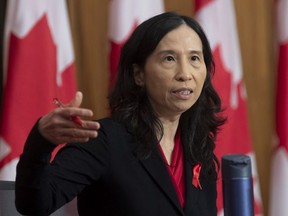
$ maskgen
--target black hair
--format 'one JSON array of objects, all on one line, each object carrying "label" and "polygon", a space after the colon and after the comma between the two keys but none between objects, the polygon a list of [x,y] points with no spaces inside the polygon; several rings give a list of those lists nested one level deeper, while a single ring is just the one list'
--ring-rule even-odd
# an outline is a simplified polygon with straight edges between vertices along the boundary
[{"label": "black hair", "polygon": [[163,135],[163,127],[160,121],[155,114],[150,103],[145,89],[137,85],[134,80],[133,65],[137,65],[144,68],[147,59],[152,53],[160,41],[166,34],[182,25],[187,25],[195,31],[201,40],[205,65],[206,65],[207,73],[201,94],[193,106],[181,115],[179,123],[179,128],[181,131],[181,139],[184,149],[185,160],[188,160],[191,164],[202,163],[202,173],[207,176],[217,177],[215,164],[219,169],[219,162],[214,153],[216,136],[219,128],[226,121],[221,115],[221,101],[211,82],[215,67],[211,50],[207,37],[199,24],[192,18],[187,16],[183,16],[173,12],[167,12],[155,16],[145,21],[137,27],[123,47],[121,53],[118,69],[118,75],[114,89],[111,94],[109,100],[112,117],[126,124],[128,123],[134,132],[137,139],[140,144],[138,151],[140,158],[148,157],[156,148],[160,140],[157,139],[157,134]]}]

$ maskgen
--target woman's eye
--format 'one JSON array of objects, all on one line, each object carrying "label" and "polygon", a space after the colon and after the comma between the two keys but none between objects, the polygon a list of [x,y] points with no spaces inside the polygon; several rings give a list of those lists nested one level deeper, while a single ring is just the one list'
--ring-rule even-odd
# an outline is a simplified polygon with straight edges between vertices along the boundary
[{"label": "woman's eye", "polygon": [[200,59],[198,56],[192,56],[191,59],[192,61],[196,61]]},{"label": "woman's eye", "polygon": [[171,56],[166,56],[165,59],[167,61],[174,61],[174,58]]}]

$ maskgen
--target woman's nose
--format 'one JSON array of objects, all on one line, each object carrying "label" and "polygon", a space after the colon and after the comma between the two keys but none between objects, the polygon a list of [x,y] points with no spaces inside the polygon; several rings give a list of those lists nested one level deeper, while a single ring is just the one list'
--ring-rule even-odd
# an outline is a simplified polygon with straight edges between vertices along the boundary
[{"label": "woman's nose", "polygon": [[179,63],[177,70],[176,79],[179,81],[187,81],[192,79],[192,70],[193,70],[191,66],[188,62],[182,61],[183,62]]}]

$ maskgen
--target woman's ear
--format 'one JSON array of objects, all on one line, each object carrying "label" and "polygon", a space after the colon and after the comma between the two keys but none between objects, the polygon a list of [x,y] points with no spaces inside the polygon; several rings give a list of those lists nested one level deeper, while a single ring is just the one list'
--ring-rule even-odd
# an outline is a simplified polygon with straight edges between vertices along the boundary
[{"label": "woman's ear", "polygon": [[143,85],[144,87],[144,74],[140,67],[138,66],[140,65],[134,64],[133,65],[133,70],[134,80],[136,84],[137,85],[142,87]]}]

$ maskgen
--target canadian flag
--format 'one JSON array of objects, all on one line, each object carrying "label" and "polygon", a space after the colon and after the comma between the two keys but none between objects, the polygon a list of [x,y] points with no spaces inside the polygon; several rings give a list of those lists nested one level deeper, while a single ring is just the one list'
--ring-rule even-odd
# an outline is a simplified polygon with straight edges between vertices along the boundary
[{"label": "canadian flag", "polygon": [[276,142],[277,142],[273,152],[272,158],[271,171],[271,183],[270,206],[270,216],[284,216],[288,215],[288,205],[287,207],[288,199],[288,0],[276,0],[276,9],[277,33],[278,55],[278,69],[276,95],[276,129],[277,137]]},{"label": "canadian flag", "polygon": [[[240,52],[233,1],[229,0],[195,0],[196,18],[203,28],[210,42],[216,67],[213,83],[222,100],[227,118],[227,123],[221,128],[216,145],[216,155],[220,160],[224,154],[246,154],[251,157],[252,165],[252,172],[254,183],[254,205],[255,215],[262,215],[260,190],[257,172],[255,156],[252,147],[251,139],[249,131],[248,118],[246,104],[246,95],[245,86],[243,80],[241,57]],[[222,179],[220,174],[218,184],[218,197],[217,204],[218,210],[218,215],[223,215]]]},{"label": "canadian flag", "polygon": [[109,23],[109,29],[110,51],[110,75],[109,79],[110,89],[112,88],[115,82],[117,75],[117,68],[120,55],[121,49],[123,45],[137,26],[144,21],[149,18],[160,13],[164,12],[164,4],[162,0],[110,0]]},{"label": "canadian flag", "polygon": [[74,62],[74,56],[66,2],[65,0],[9,0],[7,5],[5,26],[4,45],[4,73],[3,106],[0,121],[0,180],[14,180],[16,172],[16,164],[21,153],[27,136],[30,130],[39,117],[51,110],[54,106],[52,99],[58,97],[65,102],[73,98],[76,90],[76,80]]}]

